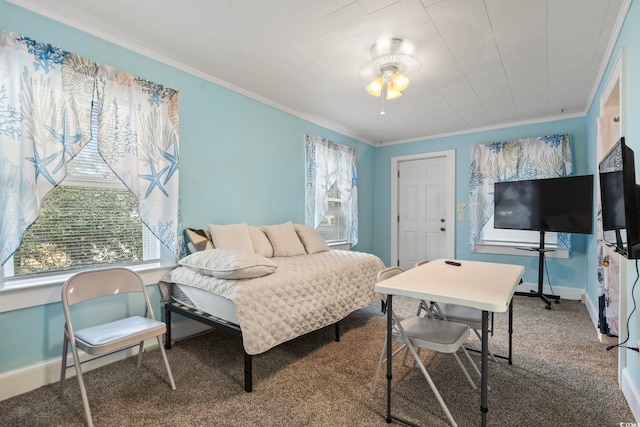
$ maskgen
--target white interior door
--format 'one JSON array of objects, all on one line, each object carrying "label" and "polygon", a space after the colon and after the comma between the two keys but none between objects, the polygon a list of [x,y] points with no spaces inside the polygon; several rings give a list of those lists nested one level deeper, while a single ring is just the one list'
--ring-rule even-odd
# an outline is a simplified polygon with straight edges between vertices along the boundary
[{"label": "white interior door", "polygon": [[413,267],[417,261],[426,259],[430,260],[452,256],[449,250],[448,237],[452,237],[453,229],[449,230],[450,218],[447,203],[447,160],[445,156],[402,161],[398,162],[398,216],[398,265],[405,270]]}]

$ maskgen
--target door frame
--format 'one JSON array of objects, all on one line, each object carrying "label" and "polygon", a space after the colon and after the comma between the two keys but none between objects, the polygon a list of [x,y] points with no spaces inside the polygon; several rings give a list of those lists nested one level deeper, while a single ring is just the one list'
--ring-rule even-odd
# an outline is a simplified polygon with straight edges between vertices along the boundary
[{"label": "door frame", "polygon": [[448,231],[445,243],[445,252],[444,257],[455,259],[455,191],[456,187],[455,150],[448,150],[393,157],[391,159],[391,216],[390,220],[391,234],[390,261],[392,265],[396,265],[399,261],[398,244],[398,207],[399,203],[398,184],[398,175],[399,163],[404,161],[419,160],[441,157],[445,157],[446,167],[446,202],[447,210],[445,223]]},{"label": "door frame", "polygon": [[[604,115],[611,100],[617,102],[619,121],[619,136],[627,136],[627,92],[628,88],[627,75],[628,70],[626,48],[622,47],[620,51],[610,74],[600,96],[599,105],[599,115]],[[619,305],[618,310],[618,339],[611,340],[602,335],[598,327],[598,317],[599,311],[597,298],[593,303],[593,314],[589,310],[600,341],[609,344],[614,344],[627,334],[627,321],[628,316],[627,303],[629,261],[624,257],[615,253],[619,266],[618,288],[619,292],[618,301]],[[625,387],[623,373],[628,367],[627,351],[618,351],[618,383],[624,391]],[[595,170],[598,171],[598,165],[601,159],[599,155],[603,155],[609,150],[604,150],[600,154],[598,145],[599,141],[596,137],[596,159]],[[598,243],[602,236],[597,233],[596,242],[596,252],[602,242]],[[599,202],[597,200],[594,205],[598,206]],[[595,287],[599,286],[597,279]]]}]

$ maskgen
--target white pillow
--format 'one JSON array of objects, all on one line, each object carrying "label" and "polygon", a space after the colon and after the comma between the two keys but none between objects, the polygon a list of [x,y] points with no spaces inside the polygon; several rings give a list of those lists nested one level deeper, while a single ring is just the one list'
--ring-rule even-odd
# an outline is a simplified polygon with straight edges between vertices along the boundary
[{"label": "white pillow", "polygon": [[256,254],[243,251],[228,249],[215,249],[196,252],[181,259],[179,263],[180,265],[191,269],[201,274],[211,276],[222,279],[246,279],[260,277],[273,273],[277,269],[277,265],[272,261],[266,258]]},{"label": "white pillow", "polygon": [[293,223],[290,221],[284,224],[263,226],[261,228],[267,236],[273,248],[274,257],[282,257],[306,254],[306,251],[295,230]]},{"label": "white pillow", "polygon": [[328,251],[330,250],[329,246],[319,232],[312,227],[306,225],[298,224],[294,224],[295,230],[304,246],[307,253],[310,254],[321,252]]},{"label": "white pillow", "polygon": [[211,235],[212,241],[215,248],[226,249],[231,249],[254,253],[254,250],[248,227],[246,222],[243,223],[222,225],[214,224],[208,224],[208,228]]},{"label": "white pillow", "polygon": [[255,253],[262,256],[269,258],[273,257],[273,248],[269,240],[265,234],[260,228],[253,226],[249,226],[250,235]]}]

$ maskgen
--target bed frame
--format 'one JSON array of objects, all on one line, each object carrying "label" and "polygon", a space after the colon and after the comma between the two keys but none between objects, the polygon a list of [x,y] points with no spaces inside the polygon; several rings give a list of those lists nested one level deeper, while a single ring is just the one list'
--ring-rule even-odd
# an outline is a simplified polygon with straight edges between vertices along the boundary
[{"label": "bed frame", "polygon": [[[171,329],[172,325],[171,318],[171,312],[176,313],[232,335],[236,335],[242,337],[242,332],[240,326],[226,321],[206,313],[177,302],[169,302],[164,305],[165,321],[167,328],[165,339],[165,349],[170,350],[172,346]],[[243,347],[244,369],[244,391],[251,392],[253,387],[252,374],[252,355],[248,354]],[[335,331],[335,341],[340,342],[340,331],[339,322],[334,323]]]}]

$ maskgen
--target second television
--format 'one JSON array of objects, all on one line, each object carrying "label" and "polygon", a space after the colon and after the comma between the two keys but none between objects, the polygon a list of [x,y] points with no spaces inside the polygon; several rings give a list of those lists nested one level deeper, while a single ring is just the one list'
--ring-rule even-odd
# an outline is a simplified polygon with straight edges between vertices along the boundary
[{"label": "second television", "polygon": [[554,178],[503,182],[495,183],[494,202],[494,227],[500,229],[508,229],[572,233],[588,234],[592,233],[593,212],[593,175],[583,175]]},{"label": "second television", "polygon": [[599,164],[600,189],[603,232],[603,242],[628,259],[640,259],[640,216],[638,208],[639,194],[639,187],[636,183],[634,153],[625,143],[625,138],[621,137],[606,155],[602,159]]}]

